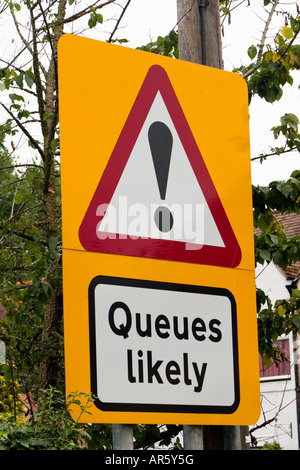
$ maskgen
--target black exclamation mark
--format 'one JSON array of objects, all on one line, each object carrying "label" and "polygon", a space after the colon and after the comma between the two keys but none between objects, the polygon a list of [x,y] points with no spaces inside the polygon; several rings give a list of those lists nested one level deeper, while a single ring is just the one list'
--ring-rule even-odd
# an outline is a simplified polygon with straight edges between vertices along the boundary
[{"label": "black exclamation mark", "polygon": [[[171,156],[172,151],[173,139],[172,134],[168,126],[161,122],[157,121],[149,126],[148,137],[153,161],[161,199],[165,200],[168,179]],[[173,218],[172,214],[168,208],[164,206],[158,207],[154,215],[154,218],[156,225],[161,232],[166,232],[170,231],[173,225]]]}]

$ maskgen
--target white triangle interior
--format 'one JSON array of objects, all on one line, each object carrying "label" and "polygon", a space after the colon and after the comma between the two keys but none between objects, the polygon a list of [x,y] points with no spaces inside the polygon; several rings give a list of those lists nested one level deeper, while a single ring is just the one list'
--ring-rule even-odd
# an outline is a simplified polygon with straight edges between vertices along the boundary
[{"label": "white triangle interior", "polygon": [[[116,188],[102,220],[98,225],[97,229],[99,238],[105,237],[107,233],[116,234],[132,237],[141,237],[179,241],[191,244],[225,247],[223,241],[198,182],[160,92],[157,93]],[[167,125],[172,134],[173,142],[167,187],[165,200],[161,200],[152,158],[148,137],[148,131],[151,124],[156,121],[160,121]],[[154,221],[154,212],[158,206],[167,206],[172,213],[174,222],[171,230],[167,232],[159,231]]]}]

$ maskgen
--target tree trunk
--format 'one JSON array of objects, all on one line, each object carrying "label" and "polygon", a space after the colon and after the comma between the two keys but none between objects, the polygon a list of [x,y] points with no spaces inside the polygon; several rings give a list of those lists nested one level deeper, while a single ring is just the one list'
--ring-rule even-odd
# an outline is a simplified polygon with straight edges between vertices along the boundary
[{"label": "tree trunk", "polygon": [[[59,346],[57,346],[62,340],[61,334],[62,312],[62,294],[61,289],[53,289],[49,297],[44,320],[42,340],[43,342],[49,340],[56,345],[53,348],[55,352]],[[42,391],[46,389],[50,386],[56,386],[58,377],[59,367],[59,358],[57,353],[52,354],[45,361],[40,364],[39,375],[39,390]]]},{"label": "tree trunk", "polygon": [[[45,206],[45,219],[47,226],[47,231],[48,243],[53,235],[57,234],[59,229],[56,196],[54,164],[54,155],[56,148],[52,144],[55,137],[58,119],[58,94],[57,71],[57,48],[58,42],[63,33],[63,20],[65,16],[67,0],[60,0],[58,10],[57,20],[58,24],[54,29],[54,33],[51,39],[51,45],[52,55],[48,71],[46,75],[45,99],[43,103],[43,111],[49,118],[41,123],[44,140],[44,146],[43,150],[44,154],[44,189],[43,194]],[[62,293],[60,288],[53,289],[49,297],[44,319],[44,323],[42,339],[46,340],[52,337],[58,341],[61,334],[62,306]],[[58,363],[57,354],[51,355],[40,365],[39,378],[39,389],[44,390],[50,386],[57,383],[59,363]],[[53,344],[57,344],[55,340]]]}]

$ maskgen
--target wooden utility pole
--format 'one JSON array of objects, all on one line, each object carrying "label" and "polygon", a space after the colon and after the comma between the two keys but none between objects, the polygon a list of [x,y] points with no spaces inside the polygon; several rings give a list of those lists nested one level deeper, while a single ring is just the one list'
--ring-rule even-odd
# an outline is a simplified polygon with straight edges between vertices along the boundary
[{"label": "wooden utility pole", "polygon": [[219,0],[177,0],[178,35],[179,45],[179,59],[188,61],[205,65],[216,68],[223,69],[222,49],[219,4]]},{"label": "wooden utility pole", "polygon": [[[178,33],[179,51],[179,59],[196,63],[220,69],[223,69],[222,49],[219,2],[218,0],[177,0]],[[203,449],[207,448],[205,444],[206,438],[210,441],[208,448],[217,450],[239,450],[241,447],[240,430],[240,426],[184,426],[184,446],[188,449]]]}]

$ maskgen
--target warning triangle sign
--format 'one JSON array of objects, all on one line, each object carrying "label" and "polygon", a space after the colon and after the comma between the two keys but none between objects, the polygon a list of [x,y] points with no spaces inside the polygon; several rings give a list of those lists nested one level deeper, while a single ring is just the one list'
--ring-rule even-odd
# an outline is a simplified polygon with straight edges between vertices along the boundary
[{"label": "warning triangle sign", "polygon": [[123,128],[79,229],[79,239],[84,248],[88,251],[228,267],[235,267],[241,262],[241,250],[221,202],[165,69],[155,64],[149,70]]}]

